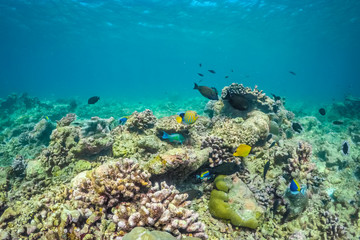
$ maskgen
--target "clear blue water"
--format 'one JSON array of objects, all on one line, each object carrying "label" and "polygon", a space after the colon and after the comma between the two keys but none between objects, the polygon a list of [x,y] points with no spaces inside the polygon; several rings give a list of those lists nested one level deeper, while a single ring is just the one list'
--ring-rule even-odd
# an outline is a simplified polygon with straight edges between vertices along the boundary
[{"label": "clear blue water", "polygon": [[[201,79],[196,73],[206,73],[202,84],[220,88],[233,82],[240,82],[247,86],[257,85],[266,92],[286,96],[289,100],[329,101],[334,98],[342,100],[345,94],[359,95],[360,80],[360,2],[356,0],[306,0],[302,1],[286,0],[248,0],[208,1],[186,0],[182,1],[158,0],[149,1],[91,0],[78,1],[72,0],[0,0],[0,98],[12,92],[27,92],[33,96],[46,97],[91,96],[137,98],[161,98],[170,94],[178,94],[182,96],[193,96],[199,92],[192,90],[194,81]],[[216,74],[207,73],[207,69],[215,69]],[[296,72],[296,76],[291,75],[289,71]],[[198,63],[204,64],[200,69]]]}]

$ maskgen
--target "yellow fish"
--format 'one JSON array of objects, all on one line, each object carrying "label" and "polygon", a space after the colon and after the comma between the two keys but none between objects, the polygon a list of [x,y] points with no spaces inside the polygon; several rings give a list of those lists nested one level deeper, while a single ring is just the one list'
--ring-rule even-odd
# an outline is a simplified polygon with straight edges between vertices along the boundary
[{"label": "yellow fish", "polygon": [[248,145],[244,144],[240,144],[239,147],[238,147],[233,155],[233,156],[237,156],[244,157],[248,156],[251,150],[251,147]]},{"label": "yellow fish", "polygon": [[198,115],[195,111],[187,111],[184,113],[185,112],[178,113],[178,117],[176,117],[177,122],[181,123],[182,122],[189,124],[191,124],[195,122],[199,116]]}]

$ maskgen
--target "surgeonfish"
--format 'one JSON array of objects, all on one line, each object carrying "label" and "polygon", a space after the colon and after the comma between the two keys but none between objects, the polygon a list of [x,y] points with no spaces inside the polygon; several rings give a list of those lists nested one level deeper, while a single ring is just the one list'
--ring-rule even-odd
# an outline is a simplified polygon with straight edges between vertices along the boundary
[{"label": "surgeonfish", "polygon": [[100,100],[100,97],[96,96],[94,96],[88,99],[88,104],[94,104]]},{"label": "surgeonfish", "polygon": [[319,111],[320,114],[324,116],[326,113],[325,109],[324,108],[320,108]]},{"label": "surgeonfish", "polygon": [[297,181],[294,179],[293,179],[290,184],[290,189],[292,193],[296,193],[301,191],[301,188]]},{"label": "surgeonfish", "polygon": [[341,148],[341,151],[343,155],[347,155],[349,154],[350,146],[348,142],[346,141],[344,141]]},{"label": "surgeonfish", "polygon": [[197,119],[198,118],[198,114],[194,111],[185,111],[187,112],[182,112],[178,113],[178,117],[176,118],[177,122],[181,123],[182,122],[189,124],[190,124],[194,123]]},{"label": "surgeonfish", "polygon": [[214,74],[217,73],[213,70],[208,70],[209,72]]},{"label": "surgeonfish", "polygon": [[200,73],[197,73],[199,76],[204,77],[204,75]]},{"label": "surgeonfish", "polygon": [[301,133],[303,130],[302,126],[298,123],[297,122],[293,122],[292,125],[292,129],[296,132]]},{"label": "surgeonfish", "polygon": [[201,94],[202,95],[207,98],[211,100],[218,100],[218,92],[216,88],[212,87],[211,88],[206,86],[198,86],[195,82],[194,85],[194,89],[198,90]]},{"label": "surgeonfish", "polygon": [[170,135],[165,132],[163,132],[162,140],[163,139],[167,139],[171,142],[180,143],[182,144],[185,140],[185,139],[182,135],[177,133],[171,134]]},{"label": "surgeonfish", "polygon": [[239,147],[238,147],[233,155],[233,156],[237,156],[244,157],[248,156],[251,150],[251,147],[248,145],[244,144],[240,144]]}]

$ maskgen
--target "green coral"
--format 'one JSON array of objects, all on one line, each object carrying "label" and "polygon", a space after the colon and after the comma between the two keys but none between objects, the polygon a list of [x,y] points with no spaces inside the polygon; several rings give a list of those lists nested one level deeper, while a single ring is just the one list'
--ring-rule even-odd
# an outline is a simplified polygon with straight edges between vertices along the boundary
[{"label": "green coral", "polygon": [[258,227],[258,222],[256,214],[254,214],[254,211],[243,209],[237,209],[237,205],[229,203],[229,194],[225,193],[232,188],[226,178],[226,176],[220,175],[215,179],[214,184],[218,190],[213,189],[210,196],[209,207],[209,211],[213,217],[226,220],[230,220],[231,224],[235,226],[245,227],[249,228],[254,229]]}]

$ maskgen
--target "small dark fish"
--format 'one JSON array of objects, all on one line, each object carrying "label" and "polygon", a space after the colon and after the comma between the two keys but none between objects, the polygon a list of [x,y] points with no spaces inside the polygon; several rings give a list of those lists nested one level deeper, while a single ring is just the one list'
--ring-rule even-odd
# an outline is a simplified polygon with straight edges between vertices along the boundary
[{"label": "small dark fish", "polygon": [[218,100],[218,90],[217,92],[216,88],[212,87],[212,88],[205,86],[198,86],[195,82],[194,85],[195,83],[194,89],[196,89],[205,97],[211,100]]},{"label": "small dark fish", "polygon": [[350,146],[348,142],[346,141],[344,141],[342,145],[342,146],[341,150],[343,155],[348,155],[349,154]]},{"label": "small dark fish", "polygon": [[229,76],[225,76],[225,78],[229,78]]},{"label": "small dark fish", "polygon": [[289,216],[291,211],[291,210],[289,206],[286,206],[286,212],[285,212],[281,221],[281,224],[284,224]]},{"label": "small dark fish", "polygon": [[275,147],[276,141],[274,141],[274,143],[273,141],[269,147],[269,149],[273,147],[274,145]]},{"label": "small dark fish", "polygon": [[204,77],[204,75],[200,73],[197,73],[199,76]]},{"label": "small dark fish", "polygon": [[256,158],[260,158],[265,155],[265,152],[263,152],[259,153],[256,157]]},{"label": "small dark fish", "polygon": [[324,116],[326,113],[325,109],[324,108],[320,108],[319,111],[320,114]]},{"label": "small dark fish", "polygon": [[88,104],[94,104],[101,99],[99,98],[101,97],[95,96],[88,99]]},{"label": "small dark fish", "polygon": [[265,182],[267,172],[268,172],[270,165],[270,160],[268,160],[265,165],[264,167],[263,176]]},{"label": "small dark fish", "polygon": [[222,163],[222,164],[212,168],[210,171],[212,174],[225,175],[230,175],[235,173],[239,171],[240,169],[239,165],[233,162],[224,162],[226,163]]},{"label": "small dark fish", "polygon": [[302,126],[298,123],[294,122],[292,124],[292,129],[296,132],[301,133],[303,130]]},{"label": "small dark fish", "polygon": [[270,133],[267,137],[266,140],[267,141],[269,141],[273,136],[274,135]]},{"label": "small dark fish", "polygon": [[296,76],[296,73],[292,71],[289,71],[289,73],[295,76]]},{"label": "small dark fish", "polygon": [[276,94],[271,93],[271,94],[274,98],[275,101],[281,100],[281,97],[279,96],[274,95]]},{"label": "small dark fish", "polygon": [[279,107],[277,105],[273,105],[273,112],[276,113],[279,111]]},{"label": "small dark fish", "polygon": [[232,70],[231,68],[231,72],[234,72],[233,68]]},{"label": "small dark fish", "polygon": [[217,73],[213,70],[208,70],[209,72],[214,74]]},{"label": "small dark fish", "polygon": [[203,64],[199,63],[199,67],[202,67],[202,65]]},{"label": "small dark fish", "polygon": [[273,204],[273,208],[272,209],[274,215],[277,211],[278,207],[280,204],[280,198],[276,197]]},{"label": "small dark fish", "polygon": [[333,124],[336,125],[342,125],[343,123],[343,121],[335,120],[337,121],[333,121]]},{"label": "small dark fish", "polygon": [[203,194],[203,192],[199,190],[195,189],[193,189],[183,192],[180,193],[182,194],[186,194],[184,193],[188,194],[188,198],[187,199],[188,201],[192,201],[193,199],[197,199],[201,197]]}]

